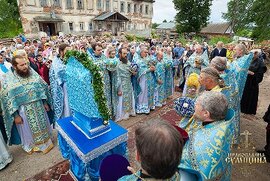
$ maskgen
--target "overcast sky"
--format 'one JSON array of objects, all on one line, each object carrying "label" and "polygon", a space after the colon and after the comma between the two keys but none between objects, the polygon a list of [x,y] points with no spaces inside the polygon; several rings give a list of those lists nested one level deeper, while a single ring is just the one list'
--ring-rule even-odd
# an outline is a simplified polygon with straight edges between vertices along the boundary
[{"label": "overcast sky", "polygon": [[[174,9],[174,5],[172,1],[173,0],[155,0],[154,7],[154,13],[153,22],[157,23],[161,23],[162,21],[166,19],[168,21],[174,20],[174,18],[176,14],[176,10]],[[213,4],[211,8],[210,22],[223,22],[226,21],[222,19],[222,12],[227,12],[227,2],[230,0],[213,0]]]}]

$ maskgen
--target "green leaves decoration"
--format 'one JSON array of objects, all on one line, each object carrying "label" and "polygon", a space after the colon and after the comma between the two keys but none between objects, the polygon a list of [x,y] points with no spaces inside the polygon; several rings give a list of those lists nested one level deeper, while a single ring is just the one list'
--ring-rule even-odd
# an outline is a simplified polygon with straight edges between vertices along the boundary
[{"label": "green leaves decoration", "polygon": [[65,55],[64,62],[66,64],[68,63],[68,59],[71,57],[75,57],[85,68],[89,70],[93,77],[93,81],[92,83],[94,91],[94,98],[98,106],[98,109],[104,121],[103,122],[104,125],[106,125],[110,122],[107,121],[110,119],[110,112],[107,106],[105,94],[104,96],[104,89],[103,78],[101,70],[99,66],[93,63],[93,60],[85,53],[83,53],[78,51],[70,50],[72,51],[67,51]]}]

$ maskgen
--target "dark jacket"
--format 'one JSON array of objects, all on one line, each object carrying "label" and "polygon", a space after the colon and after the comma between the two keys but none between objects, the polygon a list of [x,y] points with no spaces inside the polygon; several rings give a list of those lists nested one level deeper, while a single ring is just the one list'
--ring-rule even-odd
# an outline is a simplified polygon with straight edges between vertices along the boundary
[{"label": "dark jacket", "polygon": [[268,109],[263,118],[265,122],[270,123],[270,104],[268,108]]},{"label": "dark jacket", "polygon": [[217,56],[224,57],[226,57],[227,49],[223,48],[222,48],[220,52],[219,52],[218,48],[215,48],[212,53],[212,55],[211,59],[212,59]]}]

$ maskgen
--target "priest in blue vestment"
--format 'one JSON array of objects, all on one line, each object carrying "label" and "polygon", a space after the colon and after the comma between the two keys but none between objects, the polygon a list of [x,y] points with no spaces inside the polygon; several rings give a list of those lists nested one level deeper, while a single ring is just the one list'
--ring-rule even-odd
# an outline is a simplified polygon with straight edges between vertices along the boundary
[{"label": "priest in blue vestment", "polygon": [[[111,55],[108,56],[111,56],[107,58],[102,52],[102,46],[99,44],[93,44],[92,47],[92,51],[87,54],[92,58],[92,59],[95,64],[98,65],[101,70],[103,74],[104,86],[104,91],[107,101],[107,105],[110,111],[113,115],[115,118],[116,114],[116,109],[118,109],[114,106],[117,105],[117,90],[116,86],[117,82],[116,69],[118,62],[118,60],[115,55],[115,50],[113,49],[110,50]],[[113,53],[114,55],[111,54]],[[113,88],[112,86],[113,83]]]},{"label": "priest in blue vestment", "polygon": [[[185,74],[186,78],[189,77],[190,74],[195,73],[199,75],[201,70],[201,69],[206,68],[209,64],[209,60],[208,56],[207,51],[204,51],[203,53],[203,47],[201,45],[197,45],[196,48],[195,52],[193,53],[185,63],[183,69],[185,70]],[[186,85],[185,85],[183,93],[183,96],[185,96],[186,92]]]},{"label": "priest in blue vestment", "polygon": [[157,52],[157,61],[155,73],[156,80],[156,84],[155,97],[155,106],[157,107],[161,107],[166,104],[166,94],[164,85],[165,83],[165,69],[163,57],[163,52]]},{"label": "priest in blue vestment", "polygon": [[5,79],[2,80],[0,95],[0,99],[2,112],[9,144],[22,144],[23,149],[29,154],[39,151],[46,153],[50,151],[54,146],[51,139],[51,130],[50,123],[47,112],[50,110],[51,100],[47,84],[34,70],[30,68],[26,59],[21,56],[14,56],[12,62],[13,70],[8,72]]},{"label": "priest in blue vestment", "polygon": [[171,47],[168,47],[166,52],[164,54],[164,59],[165,75],[165,83],[164,81],[165,97],[166,99],[173,95],[174,89],[174,85],[173,68],[173,64],[172,51]]},{"label": "priest in blue vestment", "polygon": [[[1,106],[0,108],[0,130],[1,128],[0,137],[0,170],[6,167],[13,159],[11,155],[8,150],[6,143],[7,139],[4,122],[3,120]],[[4,56],[0,53],[0,90],[1,88],[1,82],[5,77],[6,73],[8,73],[11,69],[12,65],[4,60]]]},{"label": "priest in blue vestment", "polygon": [[239,90],[239,99],[241,100],[243,93],[248,73],[248,70],[252,61],[253,57],[253,53],[251,53],[247,54],[247,51],[245,45],[241,44],[237,44],[235,48],[236,54],[237,59],[232,62],[229,66],[229,69],[233,71],[235,73],[238,86]]},{"label": "priest in blue vestment", "polygon": [[124,176],[117,181],[134,181],[138,180],[153,181],[163,180],[172,181],[201,181],[201,175],[196,171],[192,169],[178,168],[181,158],[182,154],[182,150],[184,143],[182,135],[168,122],[164,120],[156,120],[148,121],[138,127],[135,131],[135,139],[137,152],[136,156],[136,160],[140,163],[141,167],[137,172],[133,168],[129,167],[128,168],[132,173],[132,175]]},{"label": "priest in blue vestment", "polygon": [[191,130],[189,133],[189,139],[184,146],[182,158],[181,162],[180,167],[197,170],[202,175],[204,180],[230,180],[231,174],[231,163],[227,162],[226,159],[231,151],[231,146],[233,134],[232,132],[233,128],[234,111],[228,108],[228,103],[226,97],[222,93],[218,92],[211,91],[207,91],[200,95],[197,99],[195,106],[194,120],[200,122],[199,127]]},{"label": "priest in blue vestment", "polygon": [[136,113],[141,114],[148,114],[150,113],[150,109],[154,107],[154,101],[155,81],[154,77],[152,74],[156,69],[150,58],[147,54],[148,52],[146,47],[142,47],[140,51],[138,56],[136,56],[135,62],[138,66],[139,68],[137,76],[136,74],[137,81],[139,85],[135,88],[136,111]]},{"label": "priest in blue vestment", "polygon": [[117,67],[119,63],[119,59],[116,56],[116,52],[115,48],[112,47],[108,49],[108,56],[105,61],[105,65],[106,69],[104,70],[105,74],[104,72],[105,93],[107,98],[108,106],[109,107],[113,117],[114,118],[116,117],[118,100],[117,91]]},{"label": "priest in blue vestment", "polygon": [[223,93],[225,94],[228,100],[230,108],[232,108],[235,112],[235,118],[233,123],[234,125],[234,136],[233,143],[236,144],[239,142],[240,130],[240,121],[239,96],[238,83],[237,85],[236,77],[235,73],[227,68],[227,62],[226,58],[220,57],[219,58],[218,56],[211,60],[210,66],[214,68],[218,71],[219,71],[221,77],[223,78],[225,86]]},{"label": "priest in blue vestment", "polygon": [[63,60],[67,50],[69,50],[69,46],[66,44],[61,44],[59,47],[59,56],[54,59],[50,68],[49,75],[51,89],[53,105],[54,115],[54,121],[56,121],[60,119],[60,118],[69,117],[71,114],[68,101],[66,79],[66,68],[63,62]]}]

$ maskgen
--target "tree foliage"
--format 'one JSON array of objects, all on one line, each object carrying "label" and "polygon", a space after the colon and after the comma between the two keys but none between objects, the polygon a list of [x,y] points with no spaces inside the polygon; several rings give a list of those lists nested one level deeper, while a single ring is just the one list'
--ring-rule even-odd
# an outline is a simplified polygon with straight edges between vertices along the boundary
[{"label": "tree foliage", "polygon": [[176,10],[178,11],[176,17],[175,16],[177,24],[178,22],[177,29],[180,32],[199,32],[202,28],[206,26],[211,12],[210,9],[211,4],[212,6],[212,0],[173,0],[175,7]]},{"label": "tree foliage", "polygon": [[221,41],[225,44],[231,43],[233,40],[232,38],[225,36],[214,36],[216,37],[212,37],[209,42],[209,45],[215,45],[220,41]]},{"label": "tree foliage", "polygon": [[251,12],[253,13],[249,16],[251,22],[255,23],[255,27],[251,36],[259,40],[270,40],[270,17],[269,19],[270,1],[268,0],[255,0],[254,4],[253,4]]},{"label": "tree foliage", "polygon": [[237,33],[245,29],[247,29],[246,28],[250,22],[250,17],[249,19],[251,9],[252,9],[253,4],[254,0],[232,0],[227,3],[228,8],[228,12],[223,14],[223,18],[228,21],[232,23],[232,26],[235,33]]},{"label": "tree foliage", "polygon": [[156,23],[152,23],[152,29],[156,29],[160,24]]},{"label": "tree foliage", "polygon": [[[251,34],[252,37],[257,39],[259,40],[270,39],[270,20],[269,15],[270,5],[270,1],[268,0],[231,0],[228,4],[228,12],[224,14],[223,13],[223,18],[232,23],[233,29],[236,35],[246,35],[247,36]],[[251,33],[247,31],[251,31],[253,33]]]},{"label": "tree foliage", "polygon": [[22,27],[20,19],[20,17],[16,0],[0,0],[0,38],[4,38],[13,37],[21,33],[22,31]]}]

